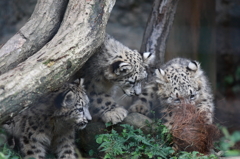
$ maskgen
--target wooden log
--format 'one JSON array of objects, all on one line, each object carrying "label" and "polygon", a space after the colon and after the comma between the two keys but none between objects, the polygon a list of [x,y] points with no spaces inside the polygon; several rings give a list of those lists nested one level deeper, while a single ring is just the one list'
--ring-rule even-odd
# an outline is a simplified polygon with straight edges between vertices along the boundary
[{"label": "wooden log", "polygon": [[115,3],[115,0],[69,0],[69,2],[61,25],[58,31],[51,41],[49,42],[36,53],[13,69],[5,73],[0,76],[0,123],[6,120],[11,116],[15,115],[21,110],[35,103],[36,100],[45,93],[58,89],[65,81],[69,80],[71,76],[79,70],[86,61],[102,43],[105,36],[105,29],[111,10]]},{"label": "wooden log", "polygon": [[60,0],[56,1],[52,0],[39,0],[32,15],[27,23],[9,40],[7,42],[0,50],[0,75],[15,67],[20,63],[27,59],[27,58],[35,53],[45,45],[56,33],[59,28],[61,22],[67,5],[68,0]]}]

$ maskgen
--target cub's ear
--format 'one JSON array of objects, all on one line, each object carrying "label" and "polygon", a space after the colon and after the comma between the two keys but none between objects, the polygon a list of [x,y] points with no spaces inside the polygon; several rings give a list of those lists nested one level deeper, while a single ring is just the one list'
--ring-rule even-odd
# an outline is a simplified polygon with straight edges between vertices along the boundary
[{"label": "cub's ear", "polygon": [[74,80],[73,84],[75,84],[79,87],[85,88],[84,87],[84,78],[82,78]]},{"label": "cub's ear", "polygon": [[58,108],[66,107],[67,106],[74,105],[75,101],[75,94],[71,91],[68,91],[61,93],[56,97],[55,102],[55,106]]},{"label": "cub's ear", "polygon": [[195,72],[199,69],[200,65],[197,61],[193,61],[189,62],[189,63],[187,67],[188,69]]},{"label": "cub's ear", "polygon": [[143,56],[144,65],[146,66],[153,65],[154,64],[155,56],[155,55],[149,52],[145,52],[141,55]]},{"label": "cub's ear", "polygon": [[156,82],[159,84],[164,84],[168,81],[167,80],[165,76],[165,71],[161,69],[156,69],[155,72],[156,78]]},{"label": "cub's ear", "polygon": [[192,72],[192,76],[197,77],[201,75],[203,73],[200,67],[200,63],[196,61],[192,61],[188,63],[187,69]]},{"label": "cub's ear", "polygon": [[106,69],[104,73],[106,78],[109,79],[114,79],[120,76],[124,76],[130,73],[131,71],[132,73],[132,65],[130,63],[121,61],[117,61],[115,62],[114,62],[110,65],[108,69]]},{"label": "cub's ear", "polygon": [[81,84],[80,83],[80,81],[81,80],[77,79],[76,80],[75,79],[73,83],[77,85]]},{"label": "cub's ear", "polygon": [[84,89],[84,78],[81,78],[80,81],[79,87],[83,87]]}]

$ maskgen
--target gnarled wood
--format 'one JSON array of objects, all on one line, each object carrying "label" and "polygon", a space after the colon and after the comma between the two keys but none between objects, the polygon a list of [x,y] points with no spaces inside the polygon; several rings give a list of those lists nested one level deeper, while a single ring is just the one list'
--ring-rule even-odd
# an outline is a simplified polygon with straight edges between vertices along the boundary
[{"label": "gnarled wood", "polygon": [[164,61],[165,48],[166,42],[171,26],[173,22],[176,9],[178,2],[178,0],[155,0],[153,4],[152,12],[149,18],[147,26],[144,34],[143,41],[141,47],[141,52],[150,52],[156,56],[156,60],[154,66],[159,67]]},{"label": "gnarled wood", "polygon": [[62,84],[66,81],[76,72],[78,71],[85,62],[94,52],[96,48],[102,44],[105,34],[105,29],[111,10],[115,3],[115,0],[69,0],[69,2],[61,25],[57,33],[50,42],[46,44],[43,48],[13,69],[5,73],[0,76],[0,116],[1,122],[7,120],[10,116],[14,115],[21,110],[29,106],[44,93],[57,89]]},{"label": "gnarled wood", "polygon": [[63,17],[67,4],[68,0],[57,0],[59,1],[51,0],[39,0],[31,17],[27,23],[3,46],[0,51],[0,75],[15,67],[20,63],[35,53],[45,45],[56,33],[59,27]]}]

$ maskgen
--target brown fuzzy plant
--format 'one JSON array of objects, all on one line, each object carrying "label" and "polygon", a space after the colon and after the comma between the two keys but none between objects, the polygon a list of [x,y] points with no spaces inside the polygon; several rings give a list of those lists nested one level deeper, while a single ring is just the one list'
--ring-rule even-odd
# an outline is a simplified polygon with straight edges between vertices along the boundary
[{"label": "brown fuzzy plant", "polygon": [[173,124],[171,130],[175,147],[177,150],[190,152],[195,151],[197,151],[203,154],[209,154],[211,148],[213,148],[213,142],[216,138],[217,135],[218,137],[219,132],[216,126],[212,124],[206,124],[205,120],[204,120],[206,112],[199,112],[195,106],[194,105],[186,104],[182,104],[177,107],[171,111],[173,115]]}]

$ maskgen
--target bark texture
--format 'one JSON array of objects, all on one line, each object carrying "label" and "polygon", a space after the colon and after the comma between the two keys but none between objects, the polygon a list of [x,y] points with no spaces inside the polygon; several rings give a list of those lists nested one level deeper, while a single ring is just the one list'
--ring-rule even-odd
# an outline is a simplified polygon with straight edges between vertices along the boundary
[{"label": "bark texture", "polygon": [[150,52],[156,56],[156,60],[153,66],[158,67],[160,67],[162,63],[163,64],[164,60],[165,50],[166,41],[169,34],[170,29],[172,25],[178,2],[178,0],[155,0],[153,4],[152,12],[149,18],[148,22],[147,27],[146,27],[140,52]]},{"label": "bark texture", "polygon": [[[55,90],[66,81],[70,79],[71,76],[79,70],[86,61],[94,52],[97,47],[100,46],[103,41],[105,34],[105,29],[111,10],[115,3],[115,0],[69,0],[61,25],[55,36],[45,45],[41,49],[14,68],[5,73],[0,76],[0,115],[1,123],[20,111],[34,103],[41,95],[47,92]],[[51,19],[49,18],[47,23],[51,23]],[[45,10],[39,8],[40,12]],[[54,5],[58,5],[57,1]],[[50,12],[55,10],[49,10]],[[24,42],[24,38],[18,37],[23,39]]]},{"label": "bark texture", "polygon": [[21,62],[25,60],[30,56],[35,53],[47,43],[54,35],[58,29],[60,25],[62,19],[67,5],[68,0],[60,0],[56,1],[52,0],[39,0],[31,17],[27,23],[19,30],[17,34],[10,39],[0,50],[0,75],[17,66]]}]

